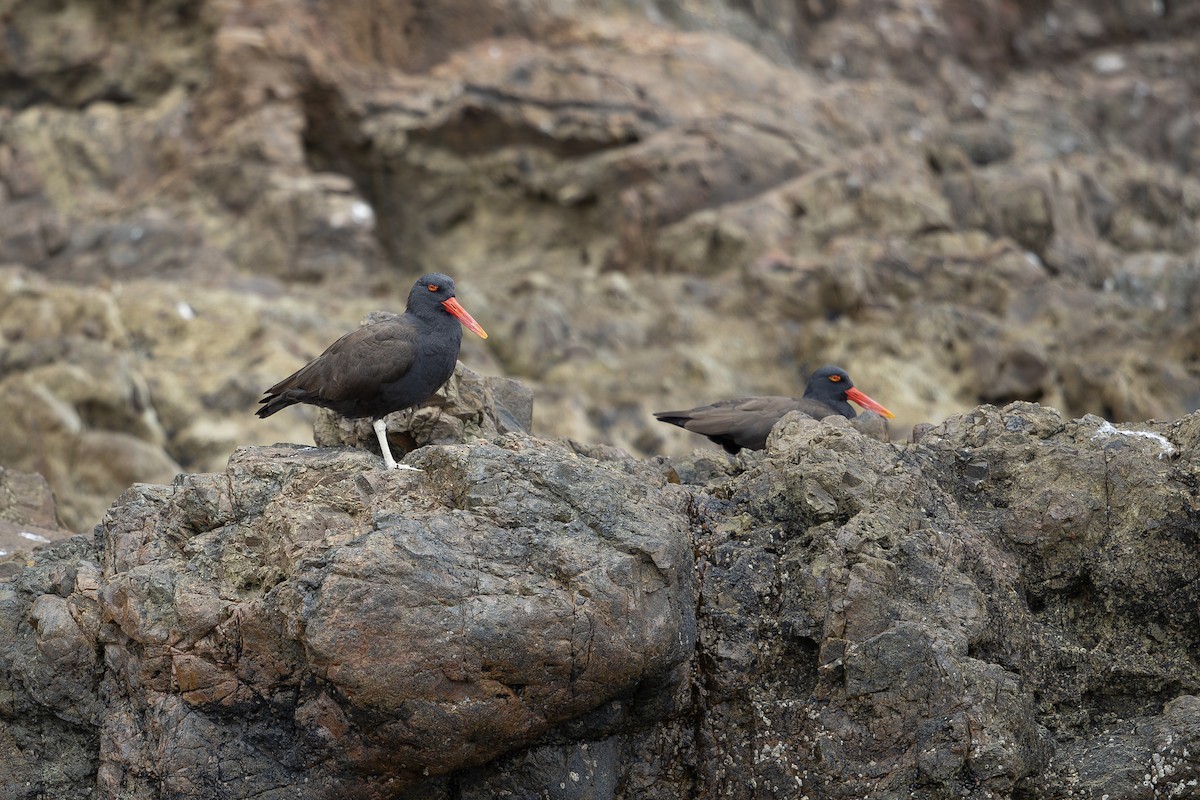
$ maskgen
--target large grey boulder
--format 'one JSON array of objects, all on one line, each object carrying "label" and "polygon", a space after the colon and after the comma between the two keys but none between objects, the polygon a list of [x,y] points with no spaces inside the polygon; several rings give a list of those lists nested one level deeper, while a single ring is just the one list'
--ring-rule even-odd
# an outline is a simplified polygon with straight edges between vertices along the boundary
[{"label": "large grey boulder", "polygon": [[365,451],[286,447],[239,450],[226,474],[185,476],[172,487],[136,486],[114,506],[99,531],[102,569],[99,601],[105,657],[99,788],[105,796],[217,796],[233,781],[236,796],[390,796],[420,780],[474,766],[536,740],[556,726],[672,673],[691,656],[695,635],[691,553],[687,535],[686,496],[645,466],[631,470],[582,458],[558,447],[514,435],[489,444],[425,448],[409,459],[422,473],[388,473]]},{"label": "large grey boulder", "polygon": [[[703,718],[710,734],[697,755],[708,795],[856,797],[1053,797],[1064,786],[1085,787],[1084,796],[1142,797],[1144,774],[1183,789],[1200,775],[1193,710],[1200,687],[1198,593],[1200,506],[1196,494],[1200,416],[1123,431],[1094,417],[1068,422],[1051,409],[1016,403],[953,418],[904,448],[874,442],[839,421],[818,423],[798,418],[778,425],[764,461],[712,488],[713,520],[697,532],[701,564],[698,667],[709,698]],[[745,785],[768,786],[764,794],[738,794]]]}]

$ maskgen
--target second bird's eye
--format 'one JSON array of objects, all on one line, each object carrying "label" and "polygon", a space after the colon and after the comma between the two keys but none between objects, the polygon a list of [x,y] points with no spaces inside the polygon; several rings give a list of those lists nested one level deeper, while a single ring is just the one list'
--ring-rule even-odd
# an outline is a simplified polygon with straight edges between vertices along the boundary
[{"label": "second bird's eye", "polygon": [[436,284],[429,284],[427,287],[429,291],[433,292],[437,292],[438,291],[440,287]]},{"label": "second bird's eye", "polygon": [[828,377],[831,382],[840,382],[841,380],[841,376],[837,375],[832,375]]}]

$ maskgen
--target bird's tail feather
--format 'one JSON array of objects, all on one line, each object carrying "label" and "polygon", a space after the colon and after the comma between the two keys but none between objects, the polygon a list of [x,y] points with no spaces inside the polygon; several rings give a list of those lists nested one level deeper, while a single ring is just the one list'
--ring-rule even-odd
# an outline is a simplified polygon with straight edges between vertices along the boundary
[{"label": "bird's tail feather", "polygon": [[263,405],[254,412],[260,418],[266,418],[283,409],[296,403],[296,400],[285,395],[270,395],[258,401]]}]

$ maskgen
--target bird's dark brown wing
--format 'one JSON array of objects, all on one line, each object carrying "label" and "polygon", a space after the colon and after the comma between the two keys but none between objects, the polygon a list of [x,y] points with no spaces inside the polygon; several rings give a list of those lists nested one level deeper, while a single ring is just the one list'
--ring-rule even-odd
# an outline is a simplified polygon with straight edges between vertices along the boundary
[{"label": "bird's dark brown wing", "polygon": [[656,412],[655,416],[661,421],[677,425],[695,433],[706,436],[734,453],[738,448],[763,449],[768,435],[773,425],[790,410],[804,410],[801,401],[794,398],[768,396],[762,397],[732,399],[688,410],[669,412]]},{"label": "bird's dark brown wing", "polygon": [[397,381],[411,369],[416,360],[416,330],[408,320],[394,319],[363,326],[340,337],[319,356],[292,375],[267,390],[267,395],[279,395],[298,389],[311,397],[334,403],[351,398],[376,394],[381,386]]}]

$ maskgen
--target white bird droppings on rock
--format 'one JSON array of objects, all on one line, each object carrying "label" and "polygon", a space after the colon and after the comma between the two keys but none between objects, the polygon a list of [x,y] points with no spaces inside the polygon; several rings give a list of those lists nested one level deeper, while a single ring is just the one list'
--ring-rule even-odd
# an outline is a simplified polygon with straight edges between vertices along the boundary
[{"label": "white bird droppings on rock", "polygon": [[1159,458],[1174,455],[1177,451],[1170,441],[1162,435],[1145,431],[1132,431],[1120,430],[1109,422],[1105,421],[1092,436],[1093,441],[1098,439],[1116,435],[1137,437],[1149,439],[1158,443],[1161,450]]}]

